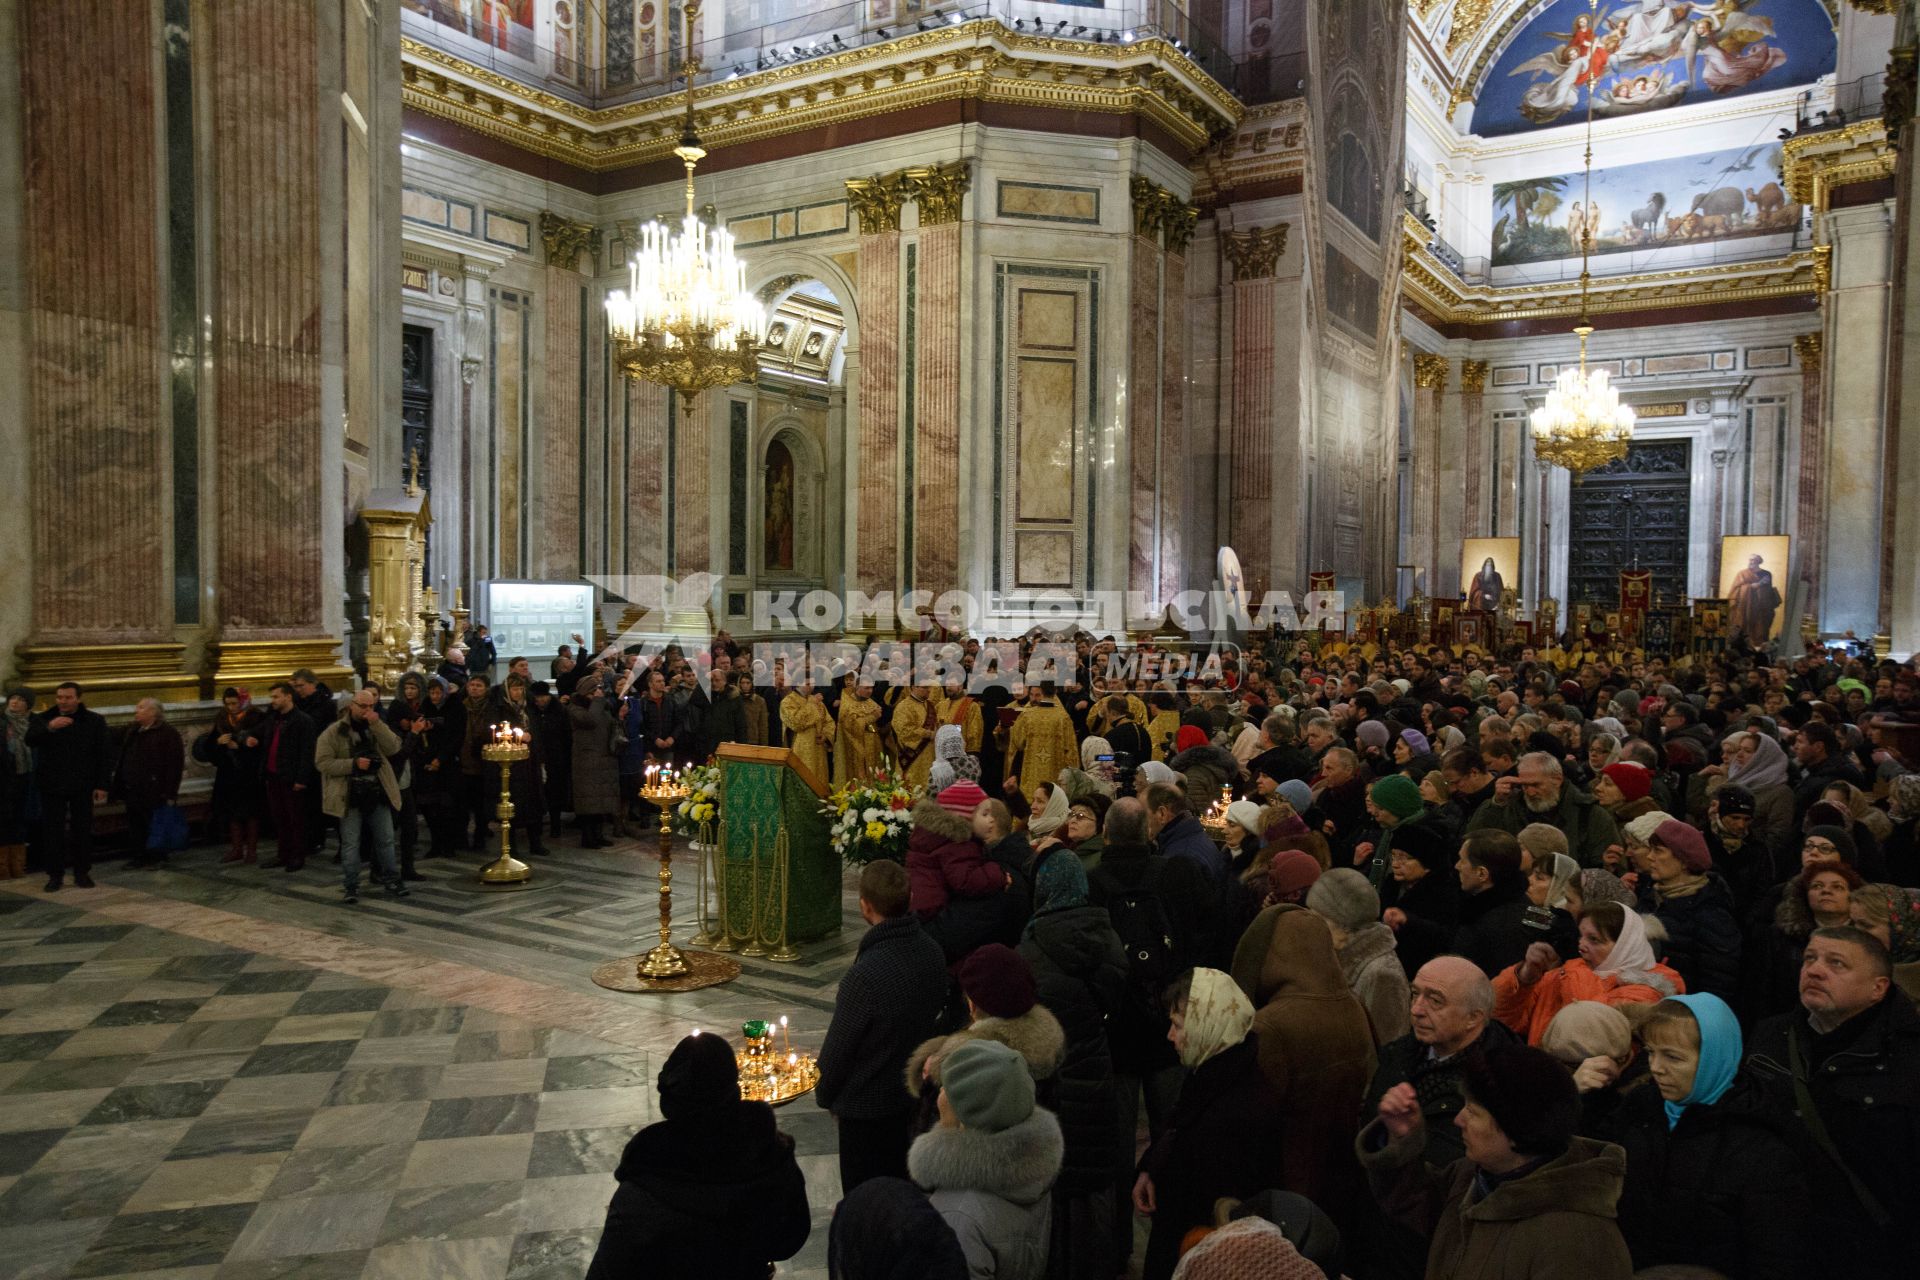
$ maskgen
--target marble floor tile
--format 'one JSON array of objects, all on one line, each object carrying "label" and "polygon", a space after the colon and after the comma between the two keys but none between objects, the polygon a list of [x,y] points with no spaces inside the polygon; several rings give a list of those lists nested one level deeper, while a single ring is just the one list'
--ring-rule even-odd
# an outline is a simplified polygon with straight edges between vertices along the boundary
[{"label": "marble floor tile", "polygon": [[359,1038],[364,1036],[369,1023],[378,1015],[370,1010],[344,1013],[290,1016],[280,1020],[265,1040],[266,1044],[277,1044]]},{"label": "marble floor tile", "polygon": [[337,1072],[273,1076],[231,1078],[202,1114],[209,1118],[289,1109],[311,1111],[323,1105],[337,1077]]},{"label": "marble floor tile", "polygon": [[167,1156],[195,1122],[190,1119],[154,1120],[73,1128],[35,1164],[36,1171],[79,1170],[119,1167],[139,1169],[143,1175]]},{"label": "marble floor tile", "polygon": [[303,993],[289,991],[274,993],[239,995],[218,995],[207,1000],[192,1016],[193,1022],[221,1019],[247,1019],[267,1017],[278,1018],[288,1013],[296,1001],[302,998]]},{"label": "marble floor tile", "polygon": [[125,1203],[124,1212],[138,1213],[191,1208],[230,1203],[253,1203],[260,1200],[287,1156],[282,1152],[222,1155],[203,1158],[170,1159],[157,1166]]},{"label": "marble floor tile", "polygon": [[231,996],[291,992],[305,992],[319,976],[319,971],[308,968],[286,968],[267,970],[256,970],[250,967],[230,978],[220,989],[219,994]]},{"label": "marble floor tile", "polygon": [[187,1021],[205,1002],[206,997],[186,999],[131,999],[114,1004],[99,1014],[91,1025],[95,1027],[108,1027],[179,1023]]},{"label": "marble floor tile", "polygon": [[413,1142],[425,1117],[429,1104],[426,1100],[350,1105],[330,1105],[314,1114],[295,1146],[300,1149],[319,1146],[355,1146],[388,1142]]},{"label": "marble floor tile", "polygon": [[0,1090],[3,1090],[24,1074],[34,1068],[37,1064],[30,1061],[18,1061],[14,1062],[0,1062]]},{"label": "marble floor tile", "polygon": [[597,1246],[600,1233],[597,1228],[592,1230],[527,1232],[516,1238],[505,1280],[577,1280],[585,1274]]},{"label": "marble floor tile", "polygon": [[47,1030],[35,1032],[14,1034],[0,1034],[0,1062],[36,1061],[56,1053],[65,1042],[78,1032],[62,1030]]},{"label": "marble floor tile", "polygon": [[235,1243],[230,1256],[237,1260],[293,1256],[373,1247],[388,1215],[392,1192],[365,1190],[342,1194],[270,1200],[260,1204]]},{"label": "marble floor tile", "polygon": [[121,1167],[29,1173],[21,1177],[0,1199],[0,1222],[31,1222],[116,1216],[141,1185],[146,1171]]},{"label": "marble floor tile", "polygon": [[131,1072],[144,1063],[144,1054],[108,1057],[49,1059],[41,1062],[5,1090],[7,1096],[100,1087],[113,1088],[122,1083]]},{"label": "marble floor tile", "polygon": [[389,1066],[377,1067],[347,1068],[341,1072],[328,1099],[328,1106],[341,1106],[365,1103],[413,1101],[428,1099],[438,1087],[443,1069],[437,1066]]},{"label": "marble floor tile", "polygon": [[43,947],[77,943],[107,943],[117,941],[134,932],[137,926],[121,924],[100,925],[71,925],[60,928],[42,938],[39,945]]},{"label": "marble floor tile", "polygon": [[47,984],[56,982],[82,967],[84,961],[73,960],[56,963],[11,963],[0,966],[0,985],[25,984]]},{"label": "marble floor tile", "polygon": [[454,1185],[402,1188],[393,1193],[392,1205],[381,1229],[381,1244],[406,1240],[453,1239],[500,1236],[511,1237],[517,1234],[522,1181],[511,1181],[466,1183]]},{"label": "marble floor tile", "polygon": [[348,1065],[358,1068],[441,1066],[451,1061],[458,1037],[447,1034],[401,1036],[381,1039],[364,1039],[358,1042]]},{"label": "marble floor tile", "polygon": [[652,1086],[655,1069],[650,1055],[633,1052],[594,1056],[549,1057],[544,1088],[548,1092],[580,1089],[597,1089]]},{"label": "marble floor tile", "polygon": [[118,1217],[97,1237],[68,1273],[75,1277],[104,1277],[144,1269],[208,1265],[221,1262],[253,1213],[253,1205],[234,1204]]},{"label": "marble floor tile", "polygon": [[90,1089],[19,1095],[10,1095],[7,1104],[0,1108],[0,1133],[32,1130],[60,1124],[71,1125],[78,1123],[113,1091],[102,1088]]},{"label": "marble floor tile", "polygon": [[604,1222],[607,1205],[617,1185],[611,1173],[589,1173],[545,1178],[531,1178],[523,1183],[519,1200],[520,1223],[522,1231],[579,1230],[598,1228]]},{"label": "marble floor tile", "polygon": [[171,1029],[173,1034],[161,1046],[166,1051],[201,1050],[244,1050],[250,1052],[266,1041],[285,1019],[268,1016],[203,1021],[193,1020]]},{"label": "marble floor tile", "polygon": [[24,1173],[31,1168],[69,1132],[64,1128],[9,1133],[0,1144],[0,1176],[14,1176]]},{"label": "marble floor tile", "polygon": [[103,1215],[96,1218],[19,1224],[0,1227],[0,1258],[9,1259],[8,1280],[60,1280],[70,1274],[70,1269],[113,1220]]},{"label": "marble floor tile", "polygon": [[611,1173],[617,1166],[626,1145],[636,1131],[624,1126],[536,1132],[528,1167],[528,1177],[536,1179],[588,1173]]},{"label": "marble floor tile", "polygon": [[[202,1050],[178,1051],[164,1051],[151,1055],[122,1081],[123,1085],[161,1085],[210,1080],[216,1087],[231,1078],[252,1057],[250,1048],[230,1051]],[[199,1025],[216,1026],[225,1024],[210,1023]]]},{"label": "marble floor tile", "polygon": [[532,1133],[539,1105],[537,1092],[440,1099],[432,1102],[419,1136],[422,1140],[507,1134]]},{"label": "marble floor tile", "polygon": [[410,1240],[373,1249],[361,1280],[416,1280],[429,1276],[442,1280],[505,1280],[515,1240],[510,1234],[484,1238],[448,1240]]},{"label": "marble floor tile", "polygon": [[549,1029],[524,1027],[486,1031],[472,1030],[480,1015],[470,1012],[455,1052],[454,1062],[479,1062],[503,1059],[545,1059],[552,1033]]},{"label": "marble floor tile", "polygon": [[265,1198],[307,1197],[362,1191],[385,1191],[397,1187],[409,1161],[412,1143],[404,1140],[369,1145],[347,1146],[310,1146],[298,1148],[287,1157]]},{"label": "marble floor tile", "polygon": [[324,976],[298,996],[286,1011],[296,1015],[373,1011],[380,1009],[391,989],[384,986],[361,986],[342,989],[324,986]]},{"label": "marble floor tile", "polygon": [[161,1049],[181,1028],[170,1024],[155,1024],[142,1026],[95,1026],[75,1032],[47,1056],[53,1059],[133,1054],[148,1055]]},{"label": "marble floor tile", "polygon": [[457,1059],[443,1069],[434,1093],[436,1097],[469,1097],[501,1093],[537,1093],[542,1090],[545,1077],[545,1061],[540,1059],[506,1059],[494,1061],[461,1061]]},{"label": "marble floor tile", "polygon": [[167,1084],[124,1085],[104,1095],[79,1123],[86,1124],[115,1124],[141,1120],[179,1118],[199,1115],[223,1086],[223,1082],[215,1080],[193,1080]]},{"label": "marble floor tile", "polygon": [[0,1035],[57,1030],[77,1030],[87,1026],[113,1002],[109,998],[90,1003],[48,1003],[49,989],[31,1004],[15,1008],[0,1019]]},{"label": "marble floor tile", "polygon": [[352,1039],[267,1044],[263,1044],[237,1074],[242,1078],[335,1072],[344,1067],[363,1043]]},{"label": "marble floor tile", "polygon": [[237,1261],[229,1260],[218,1268],[213,1280],[358,1280],[365,1269],[370,1251],[363,1249],[331,1252],[288,1258],[253,1259]]},{"label": "marble floor tile", "polygon": [[293,1148],[310,1120],[311,1111],[303,1108],[288,1110],[200,1117],[170,1154],[173,1159],[201,1156],[284,1152]]},{"label": "marble floor tile", "polygon": [[538,1131],[585,1128],[630,1126],[636,1129],[652,1120],[653,1091],[650,1087],[636,1087],[613,1089],[587,1089],[542,1094],[535,1127]]},{"label": "marble floor tile", "polygon": [[[369,1040],[402,1037],[455,1034],[460,1032],[465,1011],[463,1007],[428,1007],[395,1009],[389,1005],[374,1016],[363,1035]],[[409,995],[413,993],[395,992],[395,996]]]},{"label": "marble floor tile", "polygon": [[514,1134],[417,1141],[412,1151],[402,1178],[402,1186],[409,1187],[522,1179],[526,1177],[533,1137],[531,1132]]}]

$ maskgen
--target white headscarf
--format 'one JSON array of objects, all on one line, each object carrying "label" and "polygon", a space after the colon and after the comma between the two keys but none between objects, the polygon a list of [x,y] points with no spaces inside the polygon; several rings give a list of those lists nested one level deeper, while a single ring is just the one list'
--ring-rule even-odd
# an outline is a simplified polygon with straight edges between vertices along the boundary
[{"label": "white headscarf", "polygon": [[1056,783],[1051,786],[1048,799],[1043,809],[1028,818],[1028,834],[1037,837],[1051,835],[1064,825],[1069,811],[1069,805],[1064,787]]},{"label": "white headscarf", "polygon": [[1255,1012],[1246,995],[1228,974],[1217,969],[1197,968],[1193,971],[1184,1016],[1185,1047],[1181,1055],[1182,1064],[1192,1070],[1212,1057],[1242,1042],[1250,1031]]},{"label": "white headscarf", "polygon": [[1778,740],[1770,734],[1755,732],[1756,749],[1747,763],[1730,766],[1726,773],[1727,781],[1757,792],[1759,788],[1787,781],[1788,763],[1785,753]]},{"label": "white headscarf", "polygon": [[1623,925],[1605,962],[1592,971],[1598,976],[1614,978],[1622,984],[1634,984],[1651,986],[1665,994],[1673,994],[1672,983],[1652,971],[1657,961],[1649,943],[1643,918],[1635,911],[1628,909],[1623,912]]}]

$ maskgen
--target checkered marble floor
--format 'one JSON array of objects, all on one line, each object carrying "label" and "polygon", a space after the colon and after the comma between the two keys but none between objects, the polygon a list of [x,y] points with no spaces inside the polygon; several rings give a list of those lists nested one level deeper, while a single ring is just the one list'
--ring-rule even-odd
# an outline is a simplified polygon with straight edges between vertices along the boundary
[{"label": "checkered marble floor", "polygon": [[[0,1277],[337,1278],[560,1280],[585,1273],[613,1185],[611,1172],[630,1134],[653,1119],[656,1064],[688,1016],[717,1022],[763,999],[737,991],[699,1007],[688,998],[671,1013],[500,979],[405,948],[415,935],[390,926],[401,946],[384,948],[125,889],[42,895],[34,881],[0,884]],[[781,1125],[795,1135],[817,1220],[813,1239],[782,1275],[823,1278],[827,1220],[838,1193],[831,1120],[807,1099],[781,1110]],[[820,972],[817,996],[830,1005],[832,978]],[[218,938],[258,937],[260,947],[235,946]]]}]

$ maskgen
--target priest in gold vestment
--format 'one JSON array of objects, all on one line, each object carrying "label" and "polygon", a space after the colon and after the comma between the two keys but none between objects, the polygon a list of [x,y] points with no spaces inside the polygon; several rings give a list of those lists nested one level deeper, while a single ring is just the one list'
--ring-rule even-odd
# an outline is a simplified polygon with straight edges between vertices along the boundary
[{"label": "priest in gold vestment", "polygon": [[977,756],[982,746],[984,727],[984,721],[979,701],[965,693],[965,685],[958,680],[947,682],[943,687],[935,704],[938,722],[942,725],[951,724],[960,727],[966,753]]},{"label": "priest in gold vestment", "polygon": [[1007,779],[1025,795],[1030,795],[1040,781],[1055,782],[1062,767],[1080,768],[1078,745],[1070,715],[1056,700],[1056,689],[1051,681],[1040,685],[1040,693],[1014,720],[1009,733],[1007,755],[1010,769],[1017,760],[1018,772]]},{"label": "priest in gold vestment", "polygon": [[833,784],[838,786],[868,778],[883,767],[880,723],[884,708],[873,696],[873,685],[860,682],[840,700],[837,732],[835,737]]},{"label": "priest in gold vestment", "polygon": [[835,734],[835,725],[820,696],[809,681],[790,692],[780,705],[781,723],[791,736],[790,747],[823,786],[830,784],[833,775],[827,746]]},{"label": "priest in gold vestment", "polygon": [[896,703],[891,721],[893,736],[901,758],[898,762],[911,789],[918,790],[925,786],[933,760],[933,736],[939,725],[939,719],[930,699],[928,688],[916,686],[909,689]]}]

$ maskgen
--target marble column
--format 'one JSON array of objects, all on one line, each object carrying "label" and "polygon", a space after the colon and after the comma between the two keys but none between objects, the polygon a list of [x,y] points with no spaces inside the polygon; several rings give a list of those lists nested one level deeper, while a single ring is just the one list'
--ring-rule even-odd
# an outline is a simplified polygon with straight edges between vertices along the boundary
[{"label": "marble column", "polygon": [[1416,569],[1416,591],[1435,599],[1444,599],[1439,562],[1438,534],[1441,496],[1439,483],[1441,414],[1451,362],[1443,355],[1418,353],[1413,356],[1414,389],[1410,460],[1411,466],[1410,534],[1407,553]]},{"label": "marble column", "polygon": [[1182,460],[1188,456],[1186,402],[1188,359],[1187,251],[1197,224],[1197,207],[1183,203],[1165,211],[1162,232],[1165,248],[1162,270],[1164,308],[1159,326],[1161,365],[1158,486],[1159,600],[1169,600],[1187,585],[1184,564],[1187,539]]},{"label": "marble column", "polygon": [[1484,392],[1491,363],[1485,360],[1462,359],[1460,363],[1460,391],[1465,478],[1462,524],[1463,537],[1487,536],[1493,532],[1482,528],[1483,497],[1490,479],[1488,472]]},{"label": "marble column", "polygon": [[1286,223],[1274,227],[1230,233],[1223,238],[1224,255],[1231,272],[1235,324],[1232,336],[1231,418],[1227,454],[1229,504],[1225,522],[1231,544],[1240,558],[1250,596],[1257,600],[1273,585],[1275,573],[1272,500],[1275,487],[1275,334],[1276,288],[1274,276],[1286,238]]},{"label": "marble column", "polygon": [[1133,178],[1134,233],[1129,244],[1128,368],[1127,391],[1130,488],[1128,588],[1151,600],[1156,594],[1155,560],[1159,485],[1162,352],[1157,337],[1166,308],[1162,288],[1162,253],[1159,236],[1159,188],[1141,177]]},{"label": "marble column", "polygon": [[[1823,527],[1821,504],[1824,478],[1823,365],[1824,342],[1822,333],[1817,331],[1795,336],[1794,342],[1801,369],[1801,427],[1799,433],[1799,478],[1793,529],[1798,545],[1794,550],[1799,564],[1803,598],[1810,613],[1818,596]],[[1797,628],[1798,619],[1788,620]]]},{"label": "marble column", "polygon": [[1862,638],[1874,635],[1880,620],[1882,509],[1885,463],[1886,361],[1890,316],[1887,284],[1893,247],[1891,201],[1836,210],[1824,215],[1833,248],[1828,320],[1832,333],[1844,336],[1848,358],[1834,361],[1826,395],[1825,484],[1820,626],[1828,634],[1850,630]]},{"label": "marble column", "polygon": [[219,632],[215,684],[268,679],[305,665],[338,682],[351,675],[339,662],[328,593],[340,588],[323,567],[343,544],[338,442],[345,414],[329,421],[325,381],[339,350],[327,344],[365,339],[340,332],[341,282],[335,277],[342,226],[338,84],[323,83],[322,66],[337,55],[338,32],[325,27],[321,8],[306,0],[259,0],[245,5],[214,6],[205,52],[212,145],[211,327],[219,502],[217,566]]},{"label": "marble column", "polygon": [[626,530],[624,573],[630,575],[657,575],[666,572],[664,536],[665,496],[663,486],[667,454],[668,390],[657,384],[636,380],[626,380],[626,479],[623,499]]},{"label": "marble column", "polygon": [[199,682],[179,669],[184,646],[174,641],[168,511],[171,438],[161,245],[163,186],[159,169],[158,8],[103,0],[83,0],[69,5],[21,4],[16,9],[24,175],[21,278],[25,377],[13,403],[23,419],[30,508],[17,514],[31,545],[31,630],[16,656],[21,681],[44,692],[61,679],[77,679],[102,703],[130,700],[135,693],[191,699]]},{"label": "marble column", "polygon": [[951,165],[907,171],[920,215],[915,313],[914,410],[914,533],[912,586],[937,595],[958,588],[960,362],[962,209],[971,178],[965,161]]},{"label": "marble column", "polygon": [[544,367],[538,417],[539,474],[533,490],[537,495],[534,522],[539,534],[531,540],[533,576],[557,580],[573,579],[581,573],[580,538],[585,501],[581,486],[583,319],[582,292],[588,280],[578,269],[582,255],[590,255],[595,228],[547,210],[541,217],[541,231],[548,262],[544,273]]},{"label": "marble column", "polygon": [[712,451],[713,425],[717,417],[726,413],[728,400],[722,393],[705,393],[697,397],[690,412],[683,398],[675,394],[669,408],[674,469],[671,481],[673,488],[673,556],[667,573],[677,578],[713,570],[711,499],[714,475]]},{"label": "marble column", "polygon": [[856,463],[857,505],[848,525],[851,586],[868,594],[896,587],[899,571],[899,485],[901,273],[900,213],[910,191],[901,173],[846,182],[846,191],[860,222],[857,287],[862,339],[862,361],[858,391]]}]

